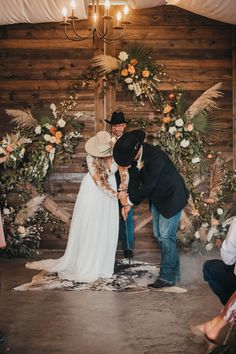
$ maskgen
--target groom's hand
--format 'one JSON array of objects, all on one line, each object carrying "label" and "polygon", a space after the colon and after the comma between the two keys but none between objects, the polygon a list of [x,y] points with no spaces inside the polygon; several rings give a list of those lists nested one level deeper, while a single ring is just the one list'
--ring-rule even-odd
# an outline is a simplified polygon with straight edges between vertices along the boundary
[{"label": "groom's hand", "polygon": [[129,211],[130,211],[131,208],[128,204],[127,206],[125,206],[121,209],[121,213],[125,221],[127,219]]}]

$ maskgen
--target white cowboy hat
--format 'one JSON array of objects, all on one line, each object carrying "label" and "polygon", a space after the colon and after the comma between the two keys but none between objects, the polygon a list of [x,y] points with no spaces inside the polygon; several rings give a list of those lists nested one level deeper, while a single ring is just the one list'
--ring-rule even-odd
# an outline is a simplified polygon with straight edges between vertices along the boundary
[{"label": "white cowboy hat", "polygon": [[112,156],[112,148],[113,148],[111,136],[107,131],[100,131],[93,137],[88,140],[85,145],[85,149],[88,154],[93,156],[96,157],[107,157]]}]

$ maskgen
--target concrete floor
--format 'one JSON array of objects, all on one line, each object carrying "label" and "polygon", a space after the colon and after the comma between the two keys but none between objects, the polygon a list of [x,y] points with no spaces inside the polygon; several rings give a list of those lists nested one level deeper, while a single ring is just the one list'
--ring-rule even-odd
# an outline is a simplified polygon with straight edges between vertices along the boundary
[{"label": "concrete floor", "polygon": [[[11,290],[13,287],[29,281],[36,272],[24,268],[25,259],[0,259],[1,278],[0,313],[0,328],[7,336],[4,344],[0,346],[0,353],[29,354],[46,354],[50,353],[61,354],[165,354],[203,354],[206,350],[206,343],[199,343],[196,338],[192,336],[189,330],[190,324],[207,320],[221,309],[219,301],[212,293],[206,284],[197,281],[197,271],[194,271],[195,276],[190,275],[191,283],[185,273],[185,286],[189,291],[184,294],[176,294],[151,291],[136,293],[121,293],[109,291],[65,291],[61,290],[16,292]],[[236,348],[235,333],[230,340]],[[44,254],[46,259],[52,255]],[[55,259],[59,256],[56,252]]]}]

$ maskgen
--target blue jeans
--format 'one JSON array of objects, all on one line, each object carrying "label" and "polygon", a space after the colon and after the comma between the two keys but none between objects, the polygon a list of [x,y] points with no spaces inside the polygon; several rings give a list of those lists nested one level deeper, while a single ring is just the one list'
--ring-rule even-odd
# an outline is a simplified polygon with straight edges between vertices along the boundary
[{"label": "blue jeans", "polygon": [[213,291],[219,298],[222,304],[225,305],[229,299],[236,289],[236,277],[234,273],[234,265],[226,265],[222,260],[216,259],[206,261],[203,265],[203,272],[204,280],[208,282],[210,287]]},{"label": "blue jeans", "polygon": [[120,216],[119,229],[119,237],[122,242],[123,250],[132,250],[134,246],[134,231],[133,214],[133,210],[132,207],[128,214],[126,221],[124,220],[122,216]]},{"label": "blue jeans", "polygon": [[180,280],[179,257],[177,249],[176,237],[176,233],[178,228],[181,214],[181,211],[176,214],[170,218],[166,218],[159,213],[154,205],[152,203],[151,210],[153,218],[153,228],[154,236],[160,244],[161,252],[161,258],[159,278],[165,281],[170,283],[174,283]]}]

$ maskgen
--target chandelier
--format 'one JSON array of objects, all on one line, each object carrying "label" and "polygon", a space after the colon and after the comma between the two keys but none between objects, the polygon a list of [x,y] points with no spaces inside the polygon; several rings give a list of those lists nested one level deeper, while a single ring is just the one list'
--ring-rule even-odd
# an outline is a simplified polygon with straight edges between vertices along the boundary
[{"label": "chandelier", "polygon": [[[80,41],[85,40],[90,38],[94,41],[96,37],[107,43],[111,43],[120,39],[125,35],[127,26],[127,25],[131,23],[127,20],[129,9],[127,5],[123,7],[122,11],[117,12],[115,19],[111,14],[111,1],[107,0],[104,0],[101,5],[100,0],[91,0],[92,9],[92,13],[91,20],[92,24],[91,27],[86,30],[87,34],[83,34],[78,30],[80,19],[75,16],[76,2],[75,0],[70,1],[71,13],[70,17],[65,6],[62,11],[63,21],[59,24],[64,25],[64,32],[67,39],[74,41]],[[68,33],[68,29],[70,29],[70,33]],[[124,1],[121,2],[124,4]]]}]

